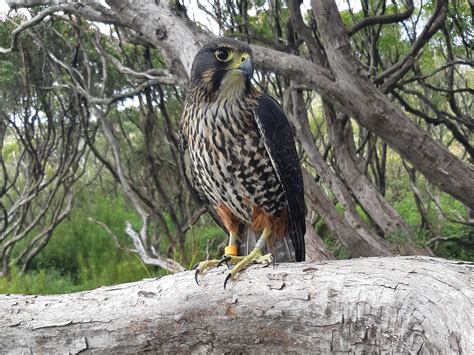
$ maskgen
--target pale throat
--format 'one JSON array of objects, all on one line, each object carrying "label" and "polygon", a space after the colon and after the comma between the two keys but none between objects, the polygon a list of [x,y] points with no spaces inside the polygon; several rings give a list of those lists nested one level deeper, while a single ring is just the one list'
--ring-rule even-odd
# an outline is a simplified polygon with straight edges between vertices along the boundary
[{"label": "pale throat", "polygon": [[225,75],[221,83],[219,90],[218,100],[221,99],[225,99],[229,101],[238,100],[242,98],[245,94],[246,88],[246,79],[240,72],[236,70],[232,70]]}]

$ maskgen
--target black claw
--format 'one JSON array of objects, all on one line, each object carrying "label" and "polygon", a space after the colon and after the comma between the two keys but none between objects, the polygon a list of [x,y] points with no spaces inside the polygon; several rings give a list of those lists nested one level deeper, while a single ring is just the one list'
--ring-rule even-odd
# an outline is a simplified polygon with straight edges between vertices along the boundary
[{"label": "black claw", "polygon": [[192,268],[194,270],[196,270],[198,267],[200,263],[199,262],[195,264],[194,265]]},{"label": "black claw", "polygon": [[198,286],[199,286],[198,277],[198,276],[200,272],[200,270],[198,269],[196,269],[195,274],[195,280]]},{"label": "black claw", "polygon": [[[272,265],[274,269],[276,264],[275,262],[275,259],[272,255],[271,258],[271,263]],[[264,265],[263,268],[265,268],[271,265],[270,264],[270,263],[268,263]]]},{"label": "black claw", "polygon": [[230,268],[230,266],[228,262],[229,261],[232,259],[230,256],[224,256],[222,260],[217,264],[217,267],[220,267],[224,262],[229,270]]},{"label": "black claw", "polygon": [[226,289],[226,285],[229,280],[230,280],[232,276],[233,275],[229,273],[226,278],[224,282],[224,289]]}]

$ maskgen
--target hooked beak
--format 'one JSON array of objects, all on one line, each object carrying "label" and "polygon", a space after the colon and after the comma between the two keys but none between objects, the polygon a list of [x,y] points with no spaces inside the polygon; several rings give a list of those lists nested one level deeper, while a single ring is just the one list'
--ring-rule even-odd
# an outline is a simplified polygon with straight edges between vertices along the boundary
[{"label": "hooked beak", "polygon": [[251,79],[253,75],[254,67],[252,61],[250,57],[248,57],[245,61],[240,64],[238,68],[246,77],[247,79]]}]

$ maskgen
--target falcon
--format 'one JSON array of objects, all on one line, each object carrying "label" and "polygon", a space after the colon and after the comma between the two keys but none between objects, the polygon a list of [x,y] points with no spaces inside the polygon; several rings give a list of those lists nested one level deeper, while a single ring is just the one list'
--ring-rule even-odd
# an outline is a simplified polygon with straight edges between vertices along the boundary
[{"label": "falcon", "polygon": [[[224,281],[224,286],[242,270],[253,263],[269,264],[273,261],[272,252],[285,249],[292,260],[303,261],[305,257],[305,212],[303,178],[291,128],[281,107],[272,97],[257,90],[251,83],[254,69],[251,47],[239,41],[228,38],[218,38],[204,45],[195,56],[191,72],[190,85],[181,119],[180,132],[180,145],[181,167],[192,195],[198,204],[204,205],[219,225],[229,233],[229,240],[222,259],[201,261],[196,267],[196,283],[204,270],[226,263],[234,265]],[[250,252],[251,234],[260,235]],[[247,255],[238,256],[238,250],[248,249]]]}]

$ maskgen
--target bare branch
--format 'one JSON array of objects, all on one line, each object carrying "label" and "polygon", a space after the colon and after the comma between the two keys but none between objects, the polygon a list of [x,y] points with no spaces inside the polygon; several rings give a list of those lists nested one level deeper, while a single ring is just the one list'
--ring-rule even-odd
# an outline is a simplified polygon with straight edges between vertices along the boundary
[{"label": "bare branch", "polygon": [[383,15],[366,17],[356,23],[347,30],[349,36],[352,36],[359,31],[365,28],[370,26],[387,24],[396,23],[404,20],[410,17],[413,13],[415,8],[414,5],[413,0],[407,0],[406,9],[404,12],[390,15]]},{"label": "bare branch", "polygon": [[416,39],[411,48],[398,62],[380,74],[374,79],[374,83],[379,84],[383,83],[382,87],[382,91],[387,92],[391,90],[395,85],[410,69],[412,67],[416,57],[423,47],[439,29],[443,26],[448,11],[447,0],[437,0],[435,9],[419,37]]}]

